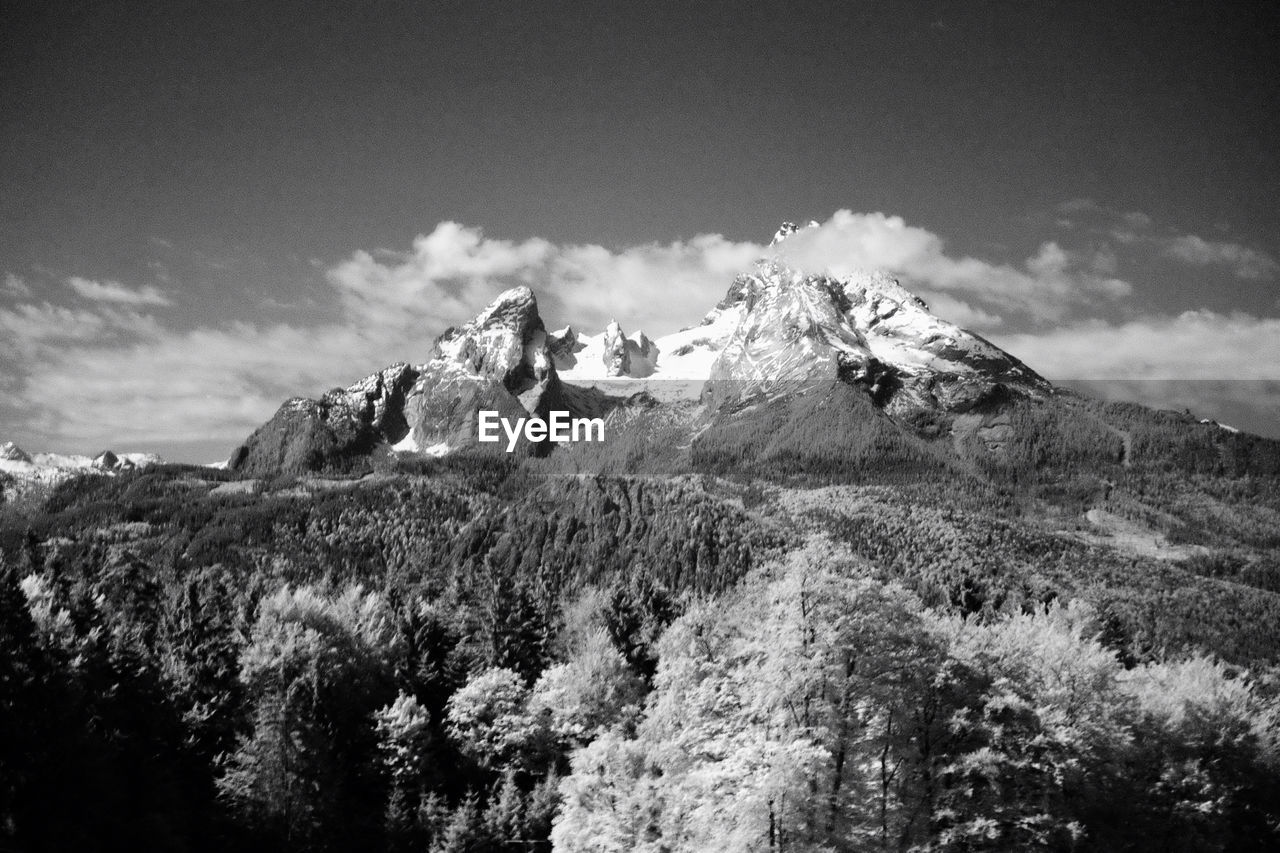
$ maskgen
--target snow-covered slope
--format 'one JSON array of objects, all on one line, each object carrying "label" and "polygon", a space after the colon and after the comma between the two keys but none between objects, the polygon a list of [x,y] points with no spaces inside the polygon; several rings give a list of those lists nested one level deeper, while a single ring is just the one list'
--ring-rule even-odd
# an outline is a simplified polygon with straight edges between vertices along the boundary
[{"label": "snow-covered slope", "polygon": [[555,366],[561,379],[572,382],[591,383],[600,380],[648,377],[655,372],[662,348],[641,331],[628,336],[614,319],[600,335],[580,335],[571,326],[552,334],[552,348],[555,355]]},{"label": "snow-covered slope", "polygon": [[[557,360],[561,378],[570,383],[590,385],[615,394],[644,389],[661,399],[702,397],[706,380],[739,383],[744,394],[763,386],[786,388],[795,384],[834,380],[860,382],[894,408],[968,409],[1000,387],[1034,394],[1048,389],[1047,383],[1019,361],[980,337],[931,314],[926,303],[884,272],[870,271],[839,279],[787,266],[772,252],[732,283],[724,299],[698,324],[654,341],[654,358],[637,363],[617,358],[619,328],[615,322],[602,335],[585,335],[570,328],[552,337],[567,341],[560,348],[573,353],[573,359]],[[801,228],[788,221],[776,233],[770,247],[775,247]],[[640,334],[631,347],[648,340]]]},{"label": "snow-covered slope", "polygon": [[36,452],[29,454],[12,442],[0,443],[0,472],[11,484],[9,488],[0,490],[0,501],[10,494],[20,493],[36,488],[54,486],[80,474],[112,474],[163,462],[157,455],[146,453],[117,453],[107,450],[94,457],[83,455]]}]

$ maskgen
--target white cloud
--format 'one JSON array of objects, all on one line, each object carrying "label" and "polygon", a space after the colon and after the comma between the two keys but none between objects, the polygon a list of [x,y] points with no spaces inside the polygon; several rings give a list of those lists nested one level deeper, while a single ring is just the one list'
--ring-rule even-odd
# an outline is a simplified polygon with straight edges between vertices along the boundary
[{"label": "white cloud", "polygon": [[7,271],[0,287],[0,293],[13,297],[24,298],[32,296],[32,292],[26,282],[20,277]]},{"label": "white cloud", "polygon": [[1231,242],[1205,240],[1199,236],[1187,234],[1165,240],[1162,244],[1162,250],[1168,256],[1196,266],[1220,266],[1228,268],[1238,278],[1250,280],[1273,278],[1280,269],[1280,264],[1268,254]]},{"label": "white cloud", "polygon": [[[328,273],[349,312],[367,322],[402,328],[451,325],[467,319],[503,288],[526,283],[538,294],[544,315],[551,322],[570,322],[595,330],[616,317],[628,329],[661,334],[695,322],[723,295],[733,277],[770,250],[756,243],[731,241],[719,235],[701,235],[690,240],[615,249],[594,245],[556,245],[535,237],[521,242],[488,238],[479,230],[448,221],[415,240],[411,253],[356,252]],[[1067,251],[1055,243],[1046,243],[1020,268],[949,255],[941,237],[896,217],[838,211],[825,224],[792,235],[775,250],[798,267],[840,275],[866,269],[886,269],[902,277],[909,287],[948,294],[959,321],[988,327],[1000,323],[999,313],[1014,312],[1039,320],[1057,320],[1080,307],[1129,295],[1130,285],[1114,276],[1114,258],[1103,253],[1084,254]]]},{"label": "white cloud", "polygon": [[168,306],[172,304],[169,298],[156,287],[148,285],[134,290],[114,281],[99,282],[94,280],[74,276],[66,279],[66,284],[80,296],[93,301],[132,305]]},{"label": "white cloud", "polygon": [[381,365],[366,363],[371,348],[357,332],[334,327],[302,328],[235,323],[225,328],[162,333],[146,341],[123,346],[97,341],[82,346],[50,348],[45,359],[31,365],[25,384],[34,406],[30,428],[69,448],[148,446],[194,438],[224,442],[227,452],[273,412],[284,400],[299,393],[316,394],[334,385],[348,383]]},{"label": "white cloud", "polygon": [[1000,327],[1004,324],[1004,318],[975,307],[948,294],[922,290],[917,294],[925,299],[930,311],[940,317],[964,328],[978,331]]},{"label": "white cloud", "polygon": [[1041,321],[1059,320],[1075,308],[1130,295],[1132,286],[1097,267],[1095,257],[1067,251],[1055,242],[1046,242],[1020,267],[949,255],[942,238],[925,229],[909,225],[900,217],[877,213],[863,214],[841,209],[820,227],[799,231],[777,247],[778,256],[800,268],[825,271],[834,275],[846,275],[859,270],[884,269],[901,277],[908,287],[953,293],[981,301],[998,310],[1016,312]]},{"label": "white cloud", "polygon": [[1146,246],[1164,256],[1193,266],[1222,268],[1239,278],[1249,280],[1271,279],[1280,273],[1280,263],[1268,253],[1233,242],[1205,239],[1195,234],[1157,225],[1150,215],[1137,211],[1125,212],[1101,205],[1089,199],[1075,199],[1058,205],[1056,212],[1064,216],[1057,221],[1064,229],[1086,225],[1096,234],[1128,247]]},{"label": "white cloud", "polygon": [[[57,358],[59,349],[88,344],[121,344],[152,340],[160,336],[161,329],[153,318],[131,311],[104,307],[98,310],[79,310],[48,304],[23,303],[0,311],[0,354],[26,361]],[[32,366],[19,363],[16,368]]]},{"label": "white cloud", "polygon": [[348,311],[367,322],[401,328],[452,325],[468,319],[502,290],[521,283],[534,289],[548,322],[572,322],[588,329],[599,329],[616,316],[629,331],[642,328],[656,335],[696,322],[725,293],[734,275],[745,270],[765,249],[753,243],[735,243],[715,234],[664,245],[656,243],[616,250],[594,245],[558,246],[536,237],[520,242],[489,238],[479,229],[446,222],[414,241],[412,252],[401,254],[357,252],[328,272]]},{"label": "white cloud", "polygon": [[1189,379],[1272,380],[1280,378],[1280,318],[1257,317],[1241,313],[1226,315],[1200,309],[1169,317],[1146,317],[1119,324],[1091,320],[1058,327],[1046,332],[992,335],[992,340],[1050,379],[1103,379],[1184,380]]}]

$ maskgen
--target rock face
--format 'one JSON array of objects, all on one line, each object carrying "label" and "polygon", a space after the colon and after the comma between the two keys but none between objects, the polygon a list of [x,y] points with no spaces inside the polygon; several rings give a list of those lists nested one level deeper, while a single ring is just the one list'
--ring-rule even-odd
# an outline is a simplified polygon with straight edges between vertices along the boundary
[{"label": "rock face", "polygon": [[747,399],[760,393],[801,391],[814,383],[877,376],[885,372],[871,352],[862,335],[844,317],[846,305],[840,284],[824,277],[806,275],[770,262],[761,262],[755,274],[738,277],[725,300],[737,300],[743,316],[710,369],[709,396],[717,405],[735,399]]},{"label": "rock face", "polygon": [[578,363],[577,354],[586,348],[586,344],[580,341],[579,335],[572,326],[567,326],[563,329],[549,334],[548,345],[555,368],[561,372],[573,369]]},{"label": "rock face", "polygon": [[407,448],[437,453],[475,442],[476,412],[481,409],[496,409],[504,417],[525,417],[564,407],[560,383],[556,373],[551,339],[538,312],[536,299],[528,287],[519,287],[506,291],[474,319],[461,327],[448,329],[436,342],[434,358],[424,366],[406,399],[405,414],[411,430]]},{"label": "rock face", "polygon": [[629,376],[631,372],[630,357],[626,345],[628,341],[618,323],[614,319],[606,328],[603,338],[603,360],[606,376]]},{"label": "rock face", "polygon": [[113,470],[121,467],[121,460],[113,451],[105,450],[97,456],[93,458],[92,463],[95,468],[106,470]]},{"label": "rock face", "polygon": [[375,447],[401,440],[409,430],[404,415],[405,395],[419,375],[415,369],[405,364],[395,364],[344,389],[334,389],[318,399],[294,398],[284,403],[272,419],[257,430],[231,456],[227,467],[253,475],[323,470],[345,470],[363,461]]},{"label": "rock face", "polygon": [[1008,392],[1036,394],[1048,391],[1049,384],[1019,361],[983,339],[931,314],[924,302],[885,273],[876,272],[839,279],[795,271],[773,258],[758,262],[755,271],[737,278],[716,310],[718,316],[736,310],[740,317],[711,368],[712,398],[719,401],[837,380],[863,385],[879,405],[902,413],[916,408],[965,411]]},{"label": "rock face", "polygon": [[0,444],[0,460],[15,462],[31,463],[32,459],[28,454],[11,441]]},{"label": "rock face", "polygon": [[615,319],[606,328],[601,340],[603,350],[601,359],[604,367],[606,377],[620,377],[643,378],[652,375],[656,370],[659,352],[658,346],[641,331],[634,340],[625,334]]}]

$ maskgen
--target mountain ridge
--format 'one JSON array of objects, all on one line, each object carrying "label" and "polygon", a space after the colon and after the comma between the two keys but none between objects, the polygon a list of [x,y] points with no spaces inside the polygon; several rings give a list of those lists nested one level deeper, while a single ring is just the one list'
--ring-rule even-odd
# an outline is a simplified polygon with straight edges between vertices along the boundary
[{"label": "mountain ridge", "polygon": [[[930,313],[925,302],[887,274],[873,271],[839,278],[790,268],[773,251],[729,283],[725,296],[696,325],[653,340],[641,332],[628,336],[615,318],[597,335],[584,334],[572,325],[550,333],[539,312],[535,293],[525,285],[505,291],[470,321],[437,337],[430,360],[418,366],[395,365],[310,403],[291,399],[231,456],[230,468],[248,471],[344,470],[360,457],[381,450],[437,456],[475,446],[476,412],[492,408],[505,417],[545,416],[551,409],[592,416],[628,407],[637,395],[669,405],[695,404],[706,416],[779,393],[791,394],[824,383],[837,382],[862,388],[878,409],[901,421],[936,412],[964,412],[1050,394],[1053,386],[1021,362],[984,339]],[[801,229],[785,222],[770,245],[774,248]],[[388,370],[400,370],[392,392],[379,397]],[[537,445],[524,450],[543,455],[551,448]]]}]

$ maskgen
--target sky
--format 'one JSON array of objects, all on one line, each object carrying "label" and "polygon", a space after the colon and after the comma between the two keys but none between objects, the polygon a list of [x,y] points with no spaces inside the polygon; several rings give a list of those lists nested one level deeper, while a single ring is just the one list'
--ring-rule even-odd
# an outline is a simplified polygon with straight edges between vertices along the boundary
[{"label": "sky", "polygon": [[13,0],[0,9],[0,437],[32,451],[148,450],[189,462],[219,460],[291,395],[316,395],[399,360],[425,362],[434,337],[515,282],[533,285],[548,323],[597,330],[612,318],[654,336],[697,322],[786,220],[820,222],[801,248],[818,267],[885,267],[928,300],[937,313],[987,336],[1054,380],[1094,380],[1095,391],[1242,421],[1246,428],[1280,436],[1280,9],[1276,4],[977,2],[712,3],[181,2],[115,4]]}]

